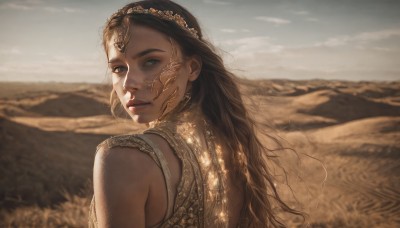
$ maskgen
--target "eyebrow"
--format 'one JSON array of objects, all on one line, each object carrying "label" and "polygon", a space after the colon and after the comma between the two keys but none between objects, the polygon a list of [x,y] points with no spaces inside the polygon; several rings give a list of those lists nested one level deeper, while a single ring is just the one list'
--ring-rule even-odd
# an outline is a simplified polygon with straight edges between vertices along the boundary
[{"label": "eyebrow", "polygon": [[[151,49],[147,49],[140,52],[132,56],[132,59],[138,58],[146,55],[153,52],[165,52],[164,50],[153,48],[149,48]],[[112,63],[118,61],[118,58],[113,58],[108,61],[108,63]]]}]

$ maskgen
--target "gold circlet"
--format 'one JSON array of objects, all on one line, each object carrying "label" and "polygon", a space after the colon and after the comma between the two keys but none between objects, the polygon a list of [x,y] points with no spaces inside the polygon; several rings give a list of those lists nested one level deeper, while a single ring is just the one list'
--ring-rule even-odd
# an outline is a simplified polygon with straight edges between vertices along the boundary
[{"label": "gold circlet", "polygon": [[183,29],[186,30],[192,34],[195,38],[199,38],[197,30],[194,29],[189,27],[183,17],[178,14],[175,14],[174,12],[166,10],[162,11],[163,10],[158,10],[153,8],[145,9],[141,6],[134,6],[136,7],[129,8],[126,13],[129,14],[149,14],[164,20],[166,20],[174,22]]}]

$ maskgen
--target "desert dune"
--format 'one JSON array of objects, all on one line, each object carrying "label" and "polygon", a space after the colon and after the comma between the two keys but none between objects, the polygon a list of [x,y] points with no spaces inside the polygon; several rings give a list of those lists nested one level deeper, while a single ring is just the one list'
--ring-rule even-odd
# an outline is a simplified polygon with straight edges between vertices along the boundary
[{"label": "desert dune", "polygon": [[[290,204],[306,211],[309,215],[308,222],[311,227],[400,227],[400,82],[363,82],[315,80],[305,81],[275,80],[241,80],[239,82],[246,103],[260,126],[280,140],[282,144],[295,150],[300,160],[301,180],[293,181],[293,187],[297,200],[293,199],[277,178],[277,184]],[[109,85],[96,84],[24,83],[1,82],[0,87],[0,226],[9,227],[86,227],[88,208],[91,195],[91,179],[93,160],[97,144],[111,135],[140,132],[145,126],[134,124],[130,119],[116,119],[110,115],[108,103]],[[288,152],[276,153],[291,172],[298,172],[291,165]],[[287,218],[288,227],[299,227],[299,218]]]}]

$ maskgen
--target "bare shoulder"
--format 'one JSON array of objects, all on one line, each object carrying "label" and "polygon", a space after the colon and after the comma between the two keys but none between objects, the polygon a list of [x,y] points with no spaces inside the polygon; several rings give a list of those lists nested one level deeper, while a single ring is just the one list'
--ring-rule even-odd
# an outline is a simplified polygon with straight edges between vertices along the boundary
[{"label": "bare shoulder", "polygon": [[[126,171],[129,173],[134,174],[138,172],[141,173],[146,173],[157,166],[151,156],[144,152],[138,148],[130,147],[114,147],[108,148],[104,146],[98,148],[95,158],[95,167],[106,169],[107,173],[111,174],[117,170],[122,171]],[[134,173],[131,171],[138,171]]]},{"label": "bare shoulder", "polygon": [[[147,153],[143,153],[140,148],[130,147],[122,147],[118,146],[112,147],[100,146],[97,151],[94,164],[93,177],[95,201],[96,212],[99,224],[106,226],[110,226],[123,227],[127,226],[145,224],[144,210],[149,191],[150,184],[157,177],[158,167],[152,158]],[[131,224],[133,220],[136,224]]]},{"label": "bare shoulder", "polygon": [[105,147],[99,147],[95,156],[94,169],[94,180],[105,181],[111,185],[103,186],[108,189],[112,188],[116,188],[112,186],[124,186],[124,189],[128,190],[133,187],[137,190],[139,186],[144,188],[152,182],[152,175],[159,169],[152,157],[142,151],[138,148],[130,147],[113,147],[109,148]]}]

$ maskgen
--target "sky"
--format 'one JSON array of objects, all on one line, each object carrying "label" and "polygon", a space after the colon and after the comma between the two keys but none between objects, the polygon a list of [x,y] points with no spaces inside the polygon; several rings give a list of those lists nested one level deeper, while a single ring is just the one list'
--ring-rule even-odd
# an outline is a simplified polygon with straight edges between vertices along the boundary
[{"label": "sky", "polygon": [[[400,1],[395,0],[175,0],[188,9],[198,18],[205,35],[217,48],[223,57],[227,67],[241,77],[257,79],[283,79],[304,80],[308,79],[345,80],[381,80],[385,81],[400,80]],[[118,0],[0,0],[0,81],[29,81],[86,82],[104,83],[108,81],[107,61],[102,49],[101,42],[102,28],[107,18],[114,12],[130,1]]]}]

